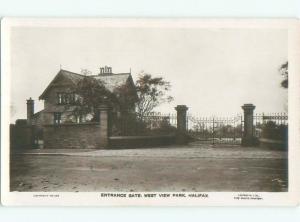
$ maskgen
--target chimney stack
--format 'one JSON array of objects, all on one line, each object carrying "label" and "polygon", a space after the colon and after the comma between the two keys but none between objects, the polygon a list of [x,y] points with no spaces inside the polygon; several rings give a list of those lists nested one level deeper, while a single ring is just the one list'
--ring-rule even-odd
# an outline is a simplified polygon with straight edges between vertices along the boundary
[{"label": "chimney stack", "polygon": [[112,74],[112,67],[104,66],[106,67],[100,67],[100,75],[108,75]]},{"label": "chimney stack", "polygon": [[27,123],[28,125],[32,125],[32,121],[34,113],[34,100],[32,100],[31,96],[27,101]]}]

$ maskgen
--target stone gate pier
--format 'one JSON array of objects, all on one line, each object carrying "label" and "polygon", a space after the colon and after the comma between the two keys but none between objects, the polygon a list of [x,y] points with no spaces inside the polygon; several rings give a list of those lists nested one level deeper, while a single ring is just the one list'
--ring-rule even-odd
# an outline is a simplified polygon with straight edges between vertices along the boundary
[{"label": "stone gate pier", "polygon": [[187,113],[188,107],[185,105],[177,105],[175,108],[175,109],[177,112],[177,128],[176,143],[179,144],[183,144],[187,143],[188,138],[187,135]]},{"label": "stone gate pier", "polygon": [[254,127],[253,120],[254,122],[253,112],[255,108],[256,107],[252,104],[244,104],[242,107],[242,108],[244,112],[244,125],[242,141],[242,146],[250,146],[257,145],[257,139],[255,136],[254,131]]}]

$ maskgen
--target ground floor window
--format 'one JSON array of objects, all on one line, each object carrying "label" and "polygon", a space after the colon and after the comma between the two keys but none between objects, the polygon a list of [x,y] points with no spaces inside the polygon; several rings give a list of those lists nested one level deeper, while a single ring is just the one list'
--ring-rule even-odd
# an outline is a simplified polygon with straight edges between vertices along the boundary
[{"label": "ground floor window", "polygon": [[61,122],[61,113],[57,112],[55,112],[54,115],[54,124],[60,124]]}]

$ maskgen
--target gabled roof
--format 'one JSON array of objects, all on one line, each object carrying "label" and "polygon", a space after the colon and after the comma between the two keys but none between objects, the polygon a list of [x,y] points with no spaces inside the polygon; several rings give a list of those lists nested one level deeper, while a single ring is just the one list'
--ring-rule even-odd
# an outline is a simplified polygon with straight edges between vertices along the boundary
[{"label": "gabled roof", "polygon": [[72,72],[65,70],[60,70],[60,72],[58,73],[60,73],[64,76],[71,80],[72,82],[72,83],[76,84],[81,80],[82,80],[84,76],[83,75]]},{"label": "gabled roof", "polygon": [[[95,75],[89,76],[94,78],[97,80],[101,81],[109,91],[113,92],[116,88],[125,84],[129,81],[129,82],[134,88],[134,83],[132,78],[131,73],[123,73],[115,74],[111,74]],[[61,69],[44,91],[40,96],[39,99],[44,99],[47,93],[54,84],[57,79],[62,76],[71,81],[70,82],[70,83],[75,85],[86,76],[76,73]]]}]

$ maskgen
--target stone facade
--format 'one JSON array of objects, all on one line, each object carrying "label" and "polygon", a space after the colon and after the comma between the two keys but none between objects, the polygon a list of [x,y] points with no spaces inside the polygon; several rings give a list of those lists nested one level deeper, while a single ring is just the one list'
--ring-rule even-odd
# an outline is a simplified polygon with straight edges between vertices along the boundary
[{"label": "stone facade", "polygon": [[64,148],[69,149],[74,149],[78,148],[85,149],[93,149],[106,148],[108,147],[109,125],[108,113],[110,109],[104,105],[99,109],[99,122],[72,123],[44,125],[43,129],[44,143],[44,147],[50,149]]},{"label": "stone facade", "polygon": [[[65,70],[60,70],[52,81],[44,91],[39,98],[40,100],[44,100],[44,109],[41,111],[33,115],[32,125],[40,126],[50,124],[54,124],[54,114],[59,112],[60,116],[60,123],[76,123],[78,117],[74,116],[73,112],[76,107],[74,101],[69,103],[59,102],[58,95],[61,94],[67,94],[76,96],[76,100],[79,98],[74,93],[75,86],[86,76]],[[114,74],[110,72],[108,73],[105,72],[98,75],[89,76],[102,83],[110,92],[115,93],[115,89],[121,86],[125,85],[136,94],[136,90],[130,73],[122,73]],[[93,115],[85,115],[80,117],[80,122],[90,122]],[[117,103],[112,109],[115,112],[120,112],[120,108]],[[132,110],[135,110],[135,104],[133,103],[128,107],[132,107]],[[30,105],[29,110],[33,105],[33,100],[30,100]],[[107,67],[105,68],[111,71],[111,68]]]},{"label": "stone facade", "polygon": [[[57,94],[62,92],[66,93],[70,93],[73,91],[73,87],[67,79],[62,77],[59,77],[54,81],[55,87],[50,88],[52,89],[47,93],[47,97],[44,101],[44,110],[42,110],[40,116],[35,115],[35,119],[34,117],[36,123],[40,123],[41,125],[48,124],[53,124],[54,122],[54,117],[53,113],[57,112],[62,114],[61,117],[61,122],[66,122],[70,121],[71,122],[73,120],[69,120],[71,117],[72,109],[75,107],[70,106],[66,107],[66,106],[62,104],[58,104],[57,98]],[[75,122],[74,119],[73,122]]]},{"label": "stone facade", "polygon": [[101,141],[106,140],[101,133],[101,126],[97,123],[81,123],[79,124],[71,124],[49,125],[44,126],[44,147],[50,149],[64,148],[69,149],[83,148],[84,149],[96,149],[105,146]]},{"label": "stone facade", "polygon": [[[60,70],[38,99],[44,100],[44,109],[34,114],[34,102],[31,98],[27,100],[27,118],[22,126],[19,124],[11,124],[11,142],[12,146],[23,147],[33,147],[42,143],[44,148],[104,148],[108,146],[109,126],[109,112],[119,112],[120,106],[117,104],[109,109],[104,105],[99,110],[99,120],[92,120],[93,116],[89,114],[81,116],[75,116],[73,111],[76,107],[75,102],[80,97],[74,93],[76,85],[86,76],[71,72],[64,70]],[[94,79],[105,86],[110,92],[115,93],[115,89],[125,85],[136,93],[135,86],[130,73],[123,73],[113,74],[111,68],[105,67],[109,71],[89,77]],[[131,103],[132,108],[134,111],[134,103]]]}]

